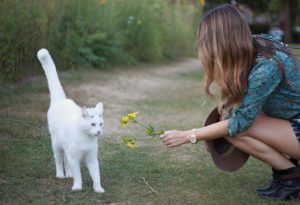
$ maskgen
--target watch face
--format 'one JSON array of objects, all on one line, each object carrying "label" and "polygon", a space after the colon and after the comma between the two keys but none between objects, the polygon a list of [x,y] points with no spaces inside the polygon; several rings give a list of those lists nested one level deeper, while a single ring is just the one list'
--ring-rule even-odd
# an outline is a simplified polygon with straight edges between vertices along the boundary
[{"label": "watch face", "polygon": [[190,138],[190,142],[192,143],[196,143],[197,142],[196,135],[191,135]]}]

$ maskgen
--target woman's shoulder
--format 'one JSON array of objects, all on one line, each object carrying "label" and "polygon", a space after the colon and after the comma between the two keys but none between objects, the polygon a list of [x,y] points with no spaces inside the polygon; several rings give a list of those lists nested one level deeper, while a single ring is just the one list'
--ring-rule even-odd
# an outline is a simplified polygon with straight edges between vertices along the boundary
[{"label": "woman's shoulder", "polygon": [[278,49],[283,48],[288,48],[288,45],[277,39],[272,35],[268,34],[255,34],[253,36],[252,34],[253,38],[254,39],[260,43],[261,45],[268,46],[272,46],[280,48]]},{"label": "woman's shoulder", "polygon": [[277,72],[280,70],[286,72],[290,71],[295,70],[294,68],[298,66],[298,62],[295,57],[289,50],[287,45],[277,40],[270,35],[265,34],[255,35],[253,36],[255,48],[256,48],[255,53],[255,57],[252,68],[250,74],[258,73],[259,71],[267,73],[270,72]]},{"label": "woman's shoulder", "polygon": [[284,61],[288,58],[292,59],[296,57],[293,54],[290,50],[288,45],[280,41],[273,36],[269,34],[260,34],[258,35],[253,35],[254,44],[256,55],[258,59],[259,60],[263,60],[267,58],[273,58]]}]

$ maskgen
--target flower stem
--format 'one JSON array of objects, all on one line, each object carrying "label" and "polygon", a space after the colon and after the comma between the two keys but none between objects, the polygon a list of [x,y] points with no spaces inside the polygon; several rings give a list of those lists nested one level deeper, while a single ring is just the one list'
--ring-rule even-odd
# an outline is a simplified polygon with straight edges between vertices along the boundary
[{"label": "flower stem", "polygon": [[135,121],[136,123],[143,127],[147,129],[149,129],[149,127],[141,123],[136,120]]}]

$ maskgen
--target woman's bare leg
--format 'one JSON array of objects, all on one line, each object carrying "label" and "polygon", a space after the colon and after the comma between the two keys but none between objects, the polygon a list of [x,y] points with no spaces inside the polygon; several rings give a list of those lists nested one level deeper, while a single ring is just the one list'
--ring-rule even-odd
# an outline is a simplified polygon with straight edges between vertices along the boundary
[{"label": "woman's bare leg", "polygon": [[274,118],[266,117],[268,116],[259,115],[252,126],[244,133],[239,134],[241,135],[250,136],[268,145],[273,148],[279,152],[284,154],[290,157],[300,160],[300,144],[296,137],[292,128],[289,122],[285,120]]},{"label": "woman's bare leg", "polygon": [[259,141],[252,137],[246,136],[238,136],[236,137],[225,137],[226,141],[227,140],[236,147],[254,157],[260,160],[265,162],[275,169],[281,170],[282,169],[286,169],[294,166],[286,157],[271,147],[260,141]]},{"label": "woman's bare leg", "polygon": [[266,162],[275,169],[286,169],[294,166],[284,155],[300,160],[300,144],[295,136],[295,135],[289,122],[288,121],[274,118],[271,118],[264,115],[259,115],[253,125],[245,132],[241,133],[234,137],[225,137],[228,141],[240,149],[244,151],[254,157]]}]

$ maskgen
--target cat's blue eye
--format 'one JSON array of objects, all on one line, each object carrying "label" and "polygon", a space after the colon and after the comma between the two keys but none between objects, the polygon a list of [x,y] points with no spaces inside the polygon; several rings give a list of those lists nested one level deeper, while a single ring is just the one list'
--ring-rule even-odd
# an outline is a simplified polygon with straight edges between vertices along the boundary
[{"label": "cat's blue eye", "polygon": [[91,126],[95,126],[96,124],[95,123],[91,123]]},{"label": "cat's blue eye", "polygon": [[100,126],[104,125],[102,124],[104,123],[100,123]]}]

